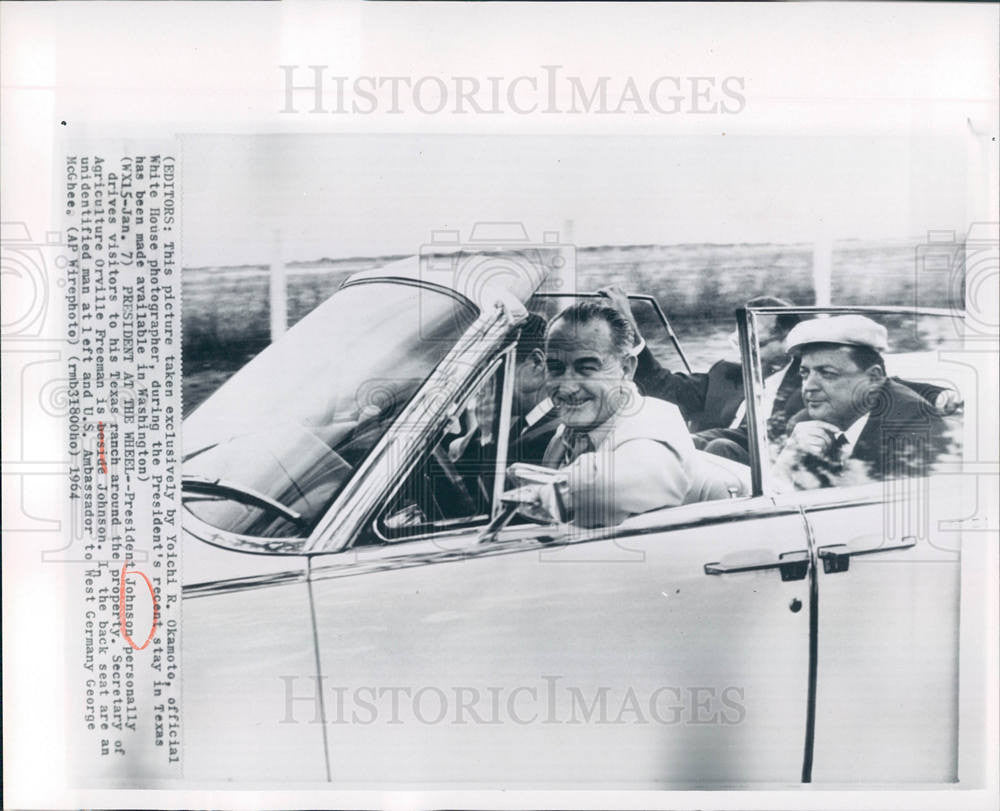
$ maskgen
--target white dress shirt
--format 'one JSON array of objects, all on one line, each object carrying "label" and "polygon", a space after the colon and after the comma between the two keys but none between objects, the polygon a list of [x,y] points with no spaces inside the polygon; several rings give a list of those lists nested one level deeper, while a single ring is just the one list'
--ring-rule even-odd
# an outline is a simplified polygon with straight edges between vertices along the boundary
[{"label": "white dress shirt", "polygon": [[519,433],[523,433],[532,427],[551,411],[553,407],[553,403],[550,397],[546,397],[532,408],[524,418],[525,425]]},{"label": "white dress shirt", "polygon": [[850,426],[848,428],[836,435],[835,440],[842,436],[846,440],[842,444],[841,459],[849,459],[858,440],[868,421],[870,412],[866,412]]}]

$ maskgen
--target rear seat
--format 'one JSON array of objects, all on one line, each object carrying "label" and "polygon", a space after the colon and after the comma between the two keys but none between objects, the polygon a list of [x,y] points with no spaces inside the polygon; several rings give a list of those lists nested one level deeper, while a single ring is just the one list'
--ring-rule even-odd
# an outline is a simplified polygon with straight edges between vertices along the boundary
[{"label": "rear seat", "polygon": [[702,451],[696,451],[690,466],[691,482],[684,504],[748,496],[751,492],[751,473],[749,467],[738,462]]}]

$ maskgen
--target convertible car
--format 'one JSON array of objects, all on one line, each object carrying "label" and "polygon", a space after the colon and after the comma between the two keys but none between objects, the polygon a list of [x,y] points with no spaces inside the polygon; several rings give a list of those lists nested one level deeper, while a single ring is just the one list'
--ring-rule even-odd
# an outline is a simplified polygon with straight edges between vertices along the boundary
[{"label": "convertible car", "polygon": [[[501,441],[483,492],[474,493],[449,452],[473,411],[501,438],[508,436],[520,324],[526,311],[550,315],[576,297],[559,278],[558,263],[518,258],[529,269],[512,274],[429,273],[419,257],[358,274],[206,400],[184,423],[184,774],[191,781],[321,782],[338,786],[680,787],[777,786],[804,782],[889,784],[952,783],[959,779],[959,622],[961,558],[959,520],[971,512],[961,474],[962,415],[948,415],[949,453],[901,477],[790,491],[771,476],[775,450],[767,435],[758,323],[774,311],[749,309],[738,314],[751,458],[745,488],[732,487],[727,497],[633,515],[614,527],[578,528],[556,509],[521,510],[509,497],[507,441]],[[942,350],[961,339],[961,313],[900,308],[807,308],[810,316],[860,311],[889,329],[888,373],[961,391],[972,384]],[[649,344],[665,368],[690,372],[680,344],[655,299],[636,295],[630,303]],[[558,492],[558,475],[537,485]],[[470,268],[468,256],[454,255],[456,267]]]}]

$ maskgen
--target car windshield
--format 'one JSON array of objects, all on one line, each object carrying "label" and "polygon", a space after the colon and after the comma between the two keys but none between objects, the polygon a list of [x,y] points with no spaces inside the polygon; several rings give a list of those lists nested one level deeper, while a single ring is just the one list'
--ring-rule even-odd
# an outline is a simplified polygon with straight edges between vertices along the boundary
[{"label": "car windshield", "polygon": [[409,400],[476,318],[476,308],[454,295],[409,284],[376,281],[347,285],[239,371],[184,422],[185,505],[196,517],[221,530],[259,537],[300,536],[308,532]]}]

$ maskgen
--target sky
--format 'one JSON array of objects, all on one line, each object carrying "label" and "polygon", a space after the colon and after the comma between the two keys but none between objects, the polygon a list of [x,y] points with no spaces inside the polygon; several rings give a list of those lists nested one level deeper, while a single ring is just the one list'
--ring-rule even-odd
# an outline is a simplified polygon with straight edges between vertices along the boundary
[{"label": "sky", "polygon": [[889,239],[918,237],[933,228],[964,231],[970,188],[966,140],[947,136],[730,137],[467,135],[365,135],[190,136],[183,141],[183,188],[184,266],[269,263],[279,251],[286,261],[417,253],[435,230],[458,230],[464,240],[476,221],[521,221],[532,240],[551,230],[579,245],[765,242],[808,242],[817,239]]}]

